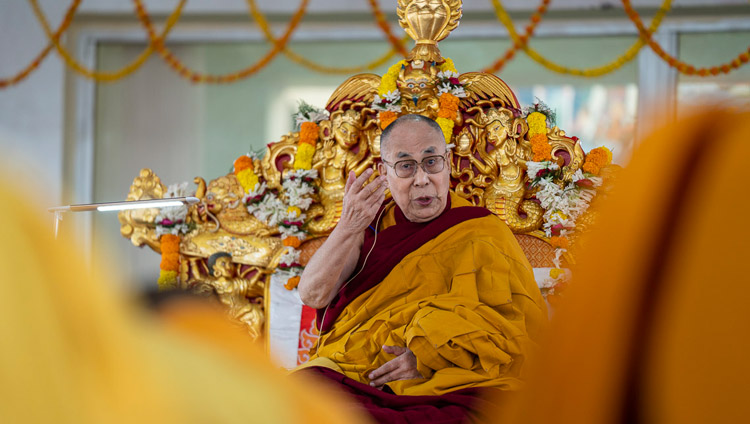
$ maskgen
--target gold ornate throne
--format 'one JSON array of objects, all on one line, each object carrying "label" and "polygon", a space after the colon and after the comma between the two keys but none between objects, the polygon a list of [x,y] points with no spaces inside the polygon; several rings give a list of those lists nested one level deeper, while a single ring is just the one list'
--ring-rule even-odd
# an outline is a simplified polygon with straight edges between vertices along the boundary
[{"label": "gold ornate throne", "polygon": [[[221,297],[234,317],[254,335],[269,333],[265,318],[242,319],[243,303],[261,305],[263,311],[268,311],[271,275],[282,273],[287,289],[294,289],[295,277],[339,220],[346,176],[353,170],[358,174],[370,167],[377,172],[380,132],[399,115],[415,112],[438,121],[453,151],[452,189],[460,196],[495,213],[509,225],[534,267],[560,269],[573,258],[567,252],[594,217],[587,207],[604,187],[611,174],[611,156],[605,148],[585,154],[578,140],[553,125],[550,112],[537,104],[524,110],[507,84],[495,75],[477,72],[458,73],[451,60],[442,56],[437,46],[458,24],[461,14],[461,0],[398,0],[399,23],[416,43],[408,58],[393,65],[385,75],[361,74],[348,78],[332,94],[323,111],[300,113],[301,128],[268,145],[263,155],[239,157],[233,173],[208,181],[196,176],[195,196],[201,201],[178,214],[180,218],[164,220],[155,209],[120,212],[121,234],[138,246],[147,245],[165,257],[163,223],[181,225],[181,231],[170,230],[178,238],[177,267],[172,278],[165,278],[163,286],[214,294]],[[145,168],[132,184],[127,200],[162,198],[169,191],[154,172]],[[208,258],[219,251],[229,253],[236,268],[234,280],[247,282],[223,287],[209,271]],[[553,294],[562,273],[557,273],[544,291]],[[298,180],[304,179],[312,189],[300,195]],[[251,295],[247,287],[265,287],[261,295],[256,289]],[[237,290],[239,294],[227,297],[227,291]]]}]

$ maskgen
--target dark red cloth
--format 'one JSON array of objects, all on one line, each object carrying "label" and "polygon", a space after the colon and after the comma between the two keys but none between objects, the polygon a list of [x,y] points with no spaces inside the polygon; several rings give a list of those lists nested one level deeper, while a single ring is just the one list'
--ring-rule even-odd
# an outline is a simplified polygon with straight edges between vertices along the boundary
[{"label": "dark red cloth", "polygon": [[[408,220],[396,204],[395,209],[395,218],[396,224],[378,233],[376,239],[374,230],[378,225],[377,218],[365,232],[365,237],[356,268],[352,275],[357,275],[352,281],[345,285],[331,302],[327,308],[317,310],[316,318],[317,326],[321,333],[328,331],[346,306],[353,300],[381,282],[403,258],[451,227],[467,220],[483,217],[491,213],[486,208],[471,206],[451,208],[450,196],[444,211],[436,218],[431,221],[422,223],[415,223]],[[376,243],[365,264],[365,258],[376,240]]]},{"label": "dark red cloth", "polygon": [[333,370],[323,367],[310,367],[298,371],[334,382],[338,388],[346,392],[357,400],[359,405],[363,408],[379,423],[398,424],[404,423],[415,424],[425,423],[434,424],[464,423],[470,418],[490,409],[488,401],[484,400],[493,388],[471,388],[458,390],[444,395],[424,396],[412,396],[396,395],[388,391],[375,388],[347,377]]}]

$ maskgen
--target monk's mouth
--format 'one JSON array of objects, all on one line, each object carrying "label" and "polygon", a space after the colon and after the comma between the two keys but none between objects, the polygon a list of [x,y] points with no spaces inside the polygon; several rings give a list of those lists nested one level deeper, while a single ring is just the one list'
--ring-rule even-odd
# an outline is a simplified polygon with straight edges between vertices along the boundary
[{"label": "monk's mouth", "polygon": [[415,198],[414,201],[419,205],[423,207],[429,206],[434,200],[434,198],[429,196],[423,196],[421,197]]}]

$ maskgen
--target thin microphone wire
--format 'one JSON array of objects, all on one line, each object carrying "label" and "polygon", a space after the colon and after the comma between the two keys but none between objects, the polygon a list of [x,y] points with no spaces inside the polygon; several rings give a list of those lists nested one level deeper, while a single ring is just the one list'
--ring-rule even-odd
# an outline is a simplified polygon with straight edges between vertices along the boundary
[{"label": "thin microphone wire", "polygon": [[[378,230],[382,216],[385,211],[388,207],[392,201],[391,201],[382,209],[378,215],[375,226],[374,231],[374,239],[372,245],[369,250],[364,260],[362,265],[359,270],[351,277],[337,290],[337,294],[339,293],[352,281],[363,271],[365,267],[370,255],[374,249],[376,244],[379,231]],[[329,304],[325,307],[321,323],[325,322],[325,317],[330,306],[330,301]],[[315,351],[317,352],[319,348],[320,338],[323,336],[320,334],[316,341]]]}]

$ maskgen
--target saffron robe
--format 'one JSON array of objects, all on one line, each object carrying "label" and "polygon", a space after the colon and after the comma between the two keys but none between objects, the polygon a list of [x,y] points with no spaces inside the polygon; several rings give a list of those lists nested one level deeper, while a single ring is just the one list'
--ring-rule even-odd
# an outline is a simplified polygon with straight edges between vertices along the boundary
[{"label": "saffron robe", "polygon": [[[340,303],[335,298],[328,310],[319,311],[319,323],[324,325],[317,348],[306,365],[328,367],[360,383],[369,384],[368,374],[395,357],[382,351],[382,345],[406,346],[415,354],[419,371],[425,378],[387,383],[394,394],[419,396],[440,395],[467,388],[490,387],[512,390],[519,388],[525,363],[547,318],[545,304],[534,280],[531,267],[508,227],[495,215],[484,213],[468,213],[470,219],[454,219],[454,225],[434,231],[434,237],[409,252],[391,269],[376,269],[368,272],[383,272],[386,277],[335,311],[336,317],[329,329],[327,314]],[[390,204],[383,212],[378,237],[371,255],[387,264],[387,252],[379,251],[379,244],[398,250],[396,246],[389,246],[388,239],[409,239],[402,231],[417,233],[433,223],[417,224],[408,222],[396,205]],[[471,206],[467,201],[451,193],[450,206],[435,222],[464,211],[484,209]],[[368,271],[365,259],[369,252],[367,237],[354,275]],[[342,288],[342,292],[358,290],[347,285]]]}]

